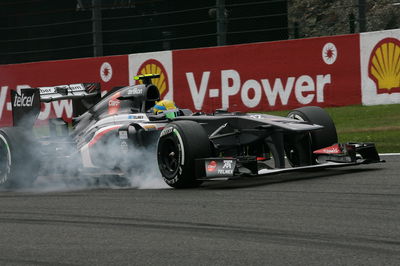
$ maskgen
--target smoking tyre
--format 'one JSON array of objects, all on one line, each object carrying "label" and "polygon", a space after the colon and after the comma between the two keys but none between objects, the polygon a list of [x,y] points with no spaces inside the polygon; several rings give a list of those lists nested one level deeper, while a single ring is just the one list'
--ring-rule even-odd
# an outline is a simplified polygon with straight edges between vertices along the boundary
[{"label": "smoking tyre", "polygon": [[39,168],[39,163],[36,158],[39,156],[34,154],[35,150],[35,142],[28,138],[29,133],[25,132],[28,130],[21,128],[16,127],[12,128],[0,128],[0,187],[7,188],[17,188],[30,186],[37,179]]}]

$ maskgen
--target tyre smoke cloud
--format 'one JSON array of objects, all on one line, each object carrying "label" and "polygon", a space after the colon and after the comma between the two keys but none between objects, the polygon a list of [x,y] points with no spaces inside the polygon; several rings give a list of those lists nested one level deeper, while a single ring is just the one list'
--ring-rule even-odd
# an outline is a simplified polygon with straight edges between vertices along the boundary
[{"label": "tyre smoke cloud", "polygon": [[[122,151],[118,136],[113,136],[106,141],[96,143],[96,148],[103,152],[99,155],[105,163],[99,167],[89,169],[83,168],[81,154],[70,138],[60,139],[54,143],[53,140],[44,138],[38,141],[30,129],[19,129],[26,137],[22,144],[9,143],[19,149],[23,149],[25,153],[35,155],[31,160],[24,160],[24,162],[19,162],[26,171],[19,175],[17,182],[12,182],[12,185],[0,189],[7,190],[29,192],[77,191],[91,189],[127,189],[131,188],[140,189],[161,189],[170,188],[164,181],[159,171],[158,167],[156,151],[156,142],[148,147],[140,147],[136,145],[132,145],[127,153]],[[28,182],[35,174],[30,170],[40,168],[38,178],[32,182]],[[11,162],[17,164],[15,157]],[[36,136],[39,130],[35,129]],[[32,118],[24,118],[29,120]]]}]

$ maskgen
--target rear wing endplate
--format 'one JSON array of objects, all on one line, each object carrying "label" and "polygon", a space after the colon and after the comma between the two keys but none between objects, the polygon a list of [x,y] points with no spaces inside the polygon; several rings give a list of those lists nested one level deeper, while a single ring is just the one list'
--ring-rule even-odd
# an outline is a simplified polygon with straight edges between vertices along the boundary
[{"label": "rear wing endplate", "polygon": [[30,128],[33,126],[40,112],[41,107],[40,104],[42,102],[47,103],[60,100],[71,99],[73,106],[73,115],[74,117],[78,116],[87,110],[101,99],[101,91],[99,83],[80,83],[76,84],[64,85],[49,87],[42,87],[21,89],[20,94],[16,91],[11,90],[13,121],[14,126],[20,126]]}]

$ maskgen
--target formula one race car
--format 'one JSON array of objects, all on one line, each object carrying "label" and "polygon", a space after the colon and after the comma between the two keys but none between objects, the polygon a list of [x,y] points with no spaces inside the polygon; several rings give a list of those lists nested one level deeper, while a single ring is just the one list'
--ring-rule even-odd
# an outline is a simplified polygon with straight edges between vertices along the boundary
[{"label": "formula one race car", "polygon": [[[343,166],[379,162],[380,158],[373,143],[353,143],[339,144],[334,123],[327,113],[319,107],[302,107],[290,112],[287,118],[265,114],[230,112],[219,110],[212,114],[194,113],[186,109],[167,110],[160,114],[154,114],[151,109],[160,98],[159,90],[150,80],[160,76],[151,74],[134,77],[144,84],[115,88],[101,98],[99,84],[90,83],[23,89],[19,92],[11,91],[14,127],[0,128],[0,185],[5,186],[25,186],[30,184],[40,175],[47,175],[68,170],[78,176],[87,171],[97,176],[105,172],[124,172],[134,171],[139,165],[132,163],[133,151],[157,145],[154,155],[158,162],[159,169],[166,183],[172,187],[183,188],[199,186],[204,180],[215,180],[248,177],[304,168]],[[72,130],[62,119],[53,119],[49,121],[50,136],[38,138],[34,136],[32,129],[40,111],[41,104],[62,99],[72,99],[73,109]]]}]

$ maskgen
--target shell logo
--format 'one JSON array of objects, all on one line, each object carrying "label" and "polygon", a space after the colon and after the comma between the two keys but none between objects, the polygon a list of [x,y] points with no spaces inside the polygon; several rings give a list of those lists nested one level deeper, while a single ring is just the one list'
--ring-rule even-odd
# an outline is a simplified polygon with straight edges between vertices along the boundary
[{"label": "shell logo", "polygon": [[385,93],[400,92],[400,40],[393,38],[385,38],[378,43],[374,48],[372,52],[370,57],[368,69],[369,73],[369,77],[375,82],[377,89],[378,93]]},{"label": "shell logo", "polygon": [[[160,74],[160,78],[154,79],[153,78],[152,83],[158,87],[160,93],[161,99],[167,94],[169,90],[168,79],[167,73],[162,63],[157,60],[153,59],[149,59],[144,62],[139,68],[137,75],[150,74]],[[142,84],[141,80],[137,83]]]}]

